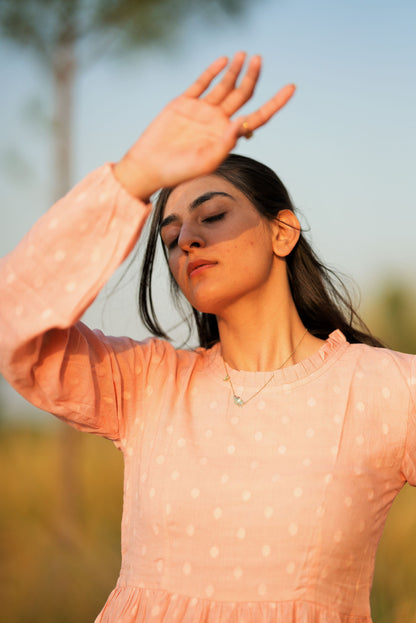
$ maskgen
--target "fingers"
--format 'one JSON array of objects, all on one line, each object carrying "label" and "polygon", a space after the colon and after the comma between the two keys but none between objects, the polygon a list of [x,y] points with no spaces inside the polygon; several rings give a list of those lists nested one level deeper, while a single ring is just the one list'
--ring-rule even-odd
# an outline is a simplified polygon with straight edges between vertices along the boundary
[{"label": "fingers", "polygon": [[196,98],[200,97],[202,94],[208,87],[217,75],[224,69],[228,62],[228,57],[221,57],[213,62],[197,79],[184,93],[184,95],[189,97]]},{"label": "fingers", "polygon": [[205,96],[204,100],[211,105],[220,105],[223,101],[235,87],[238,78],[245,61],[246,55],[244,52],[238,52],[234,57],[227,71],[219,83]]},{"label": "fingers", "polygon": [[254,56],[250,61],[246,72],[238,88],[235,88],[229,92],[227,96],[222,103],[221,106],[225,113],[230,117],[238,111],[252,96],[259,78],[261,67],[261,56]]},{"label": "fingers", "polygon": [[295,85],[289,84],[284,87],[272,98],[257,110],[247,116],[244,121],[244,128],[240,121],[240,136],[246,135],[248,131],[252,132],[263,125],[268,122],[270,118],[286,105],[293,95],[296,89]]}]

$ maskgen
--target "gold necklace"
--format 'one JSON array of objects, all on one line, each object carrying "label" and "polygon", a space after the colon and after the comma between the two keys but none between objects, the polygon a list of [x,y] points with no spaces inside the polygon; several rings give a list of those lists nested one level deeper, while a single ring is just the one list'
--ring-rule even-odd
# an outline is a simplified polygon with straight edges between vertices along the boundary
[{"label": "gold necklace", "polygon": [[[235,405],[241,407],[245,405],[254,398],[262,391],[267,387],[274,377],[274,372],[271,376],[263,386],[259,389],[251,396],[247,400],[243,400],[240,396],[236,394],[229,372],[227,365],[223,358],[224,369],[225,368],[226,375],[223,380],[230,383],[231,388],[233,396],[233,401]],[[307,328],[292,352],[290,354],[277,369],[278,370],[282,368],[291,358],[295,353],[302,342],[308,331]]]}]

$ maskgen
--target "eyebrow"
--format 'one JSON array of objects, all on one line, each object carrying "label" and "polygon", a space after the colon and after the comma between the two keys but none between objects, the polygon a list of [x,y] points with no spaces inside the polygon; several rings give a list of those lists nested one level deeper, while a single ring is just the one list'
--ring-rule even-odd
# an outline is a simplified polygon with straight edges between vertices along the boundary
[{"label": "eyebrow", "polygon": [[[202,204],[208,201],[216,196],[223,196],[234,200],[233,196],[225,192],[219,191],[210,191],[199,196],[190,203],[188,209],[190,212],[194,210]],[[172,213],[163,220],[159,226],[159,230],[173,222],[179,219],[178,214]]]}]

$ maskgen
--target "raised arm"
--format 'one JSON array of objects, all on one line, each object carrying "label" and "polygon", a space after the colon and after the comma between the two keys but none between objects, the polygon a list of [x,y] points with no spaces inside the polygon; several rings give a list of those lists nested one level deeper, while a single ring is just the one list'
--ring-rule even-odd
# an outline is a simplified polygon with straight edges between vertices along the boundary
[{"label": "raised arm", "polygon": [[144,361],[136,362],[143,354],[131,340],[115,340],[92,332],[77,321],[108,279],[134,246],[150,208],[146,201],[154,191],[214,170],[241,136],[265,123],[293,95],[293,86],[286,87],[257,110],[242,119],[230,119],[250,99],[258,79],[261,62],[259,57],[253,57],[239,85],[237,83],[245,58],[240,52],[234,58],[220,81],[209,90],[211,83],[228,64],[224,58],[213,63],[186,92],[168,105],[143,134],[117,165],[103,167],[89,176],[49,211],[32,229],[14,251],[0,261],[0,369],[8,381],[31,402],[68,420],[75,426],[117,439],[121,438],[124,423],[123,388],[126,377],[141,368]]}]

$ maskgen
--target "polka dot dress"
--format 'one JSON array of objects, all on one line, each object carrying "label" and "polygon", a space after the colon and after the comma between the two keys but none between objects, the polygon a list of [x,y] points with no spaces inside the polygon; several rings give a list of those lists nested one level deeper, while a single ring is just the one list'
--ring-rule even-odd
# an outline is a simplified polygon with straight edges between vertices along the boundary
[{"label": "polka dot dress", "polygon": [[[390,505],[406,480],[416,485],[415,357],[348,343],[340,332],[333,332],[318,353],[294,366],[270,373],[229,370],[236,393],[244,399],[266,384],[265,389],[242,407],[235,405],[217,344],[212,350],[176,351],[168,343],[154,339],[141,344],[125,338],[110,338],[74,323],[133,245],[148,211],[119,188],[107,166],[89,177],[36,225],[19,248],[1,263],[2,304],[0,312],[1,365],[3,374],[26,398],[82,430],[109,437],[125,454],[125,474],[122,531],[122,566],[117,585],[96,621],[105,623],[371,623],[369,599],[376,549]],[[50,282],[59,265],[60,280]]]}]

